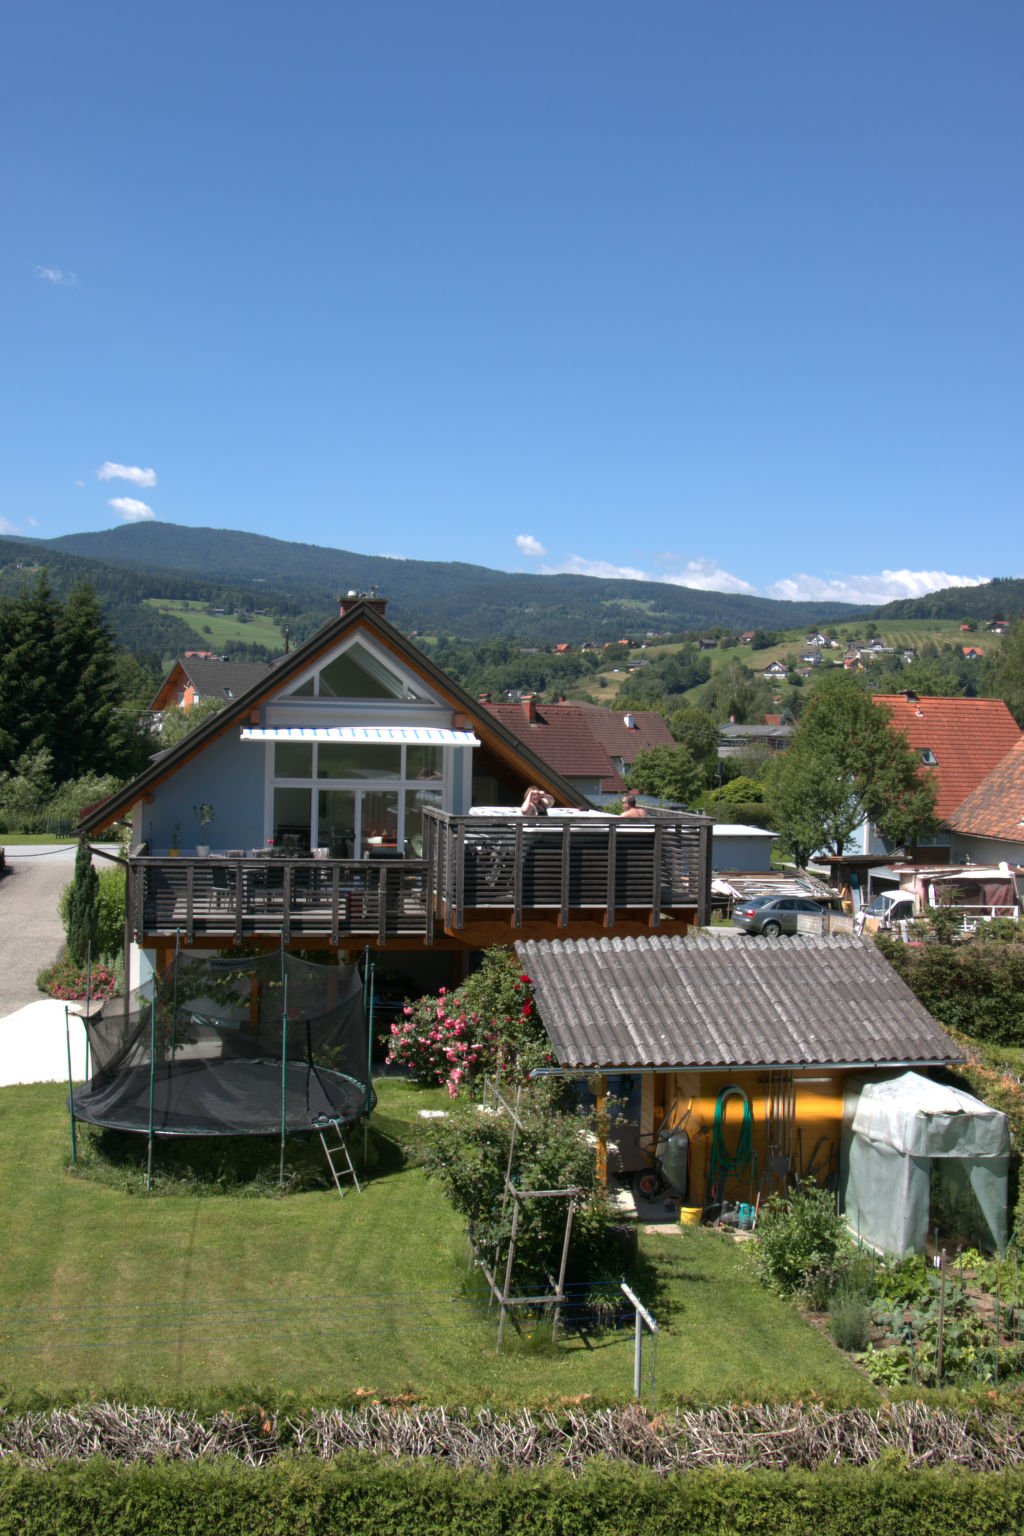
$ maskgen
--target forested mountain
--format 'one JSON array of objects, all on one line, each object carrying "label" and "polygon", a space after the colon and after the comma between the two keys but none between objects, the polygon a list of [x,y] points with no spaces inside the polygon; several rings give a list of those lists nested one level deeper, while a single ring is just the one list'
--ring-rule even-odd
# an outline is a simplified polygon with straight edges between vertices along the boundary
[{"label": "forested mountain", "polygon": [[512,574],[462,562],[433,562],[373,556],[237,531],[187,527],[154,521],[48,540],[0,539],[0,574],[10,583],[18,564],[32,559],[47,566],[55,592],[63,593],[83,574],[94,586],[120,642],[141,654],[169,654],[204,643],[183,621],[142,606],[144,596],[198,599],[227,608],[260,608],[290,626],[293,642],[299,642],[336,612],[337,597],[346,590],[376,587],[389,599],[388,616],[403,630],[470,643],[501,638],[524,644],[548,645],[690,631],[813,628],[844,618],[1010,617],[1024,610],[1024,580],[996,580],[982,587],[955,588],[873,610],[842,603],[801,603],[703,591],[662,583],[561,575]]},{"label": "forested mountain", "polygon": [[[372,556],[229,530],[187,528],[162,522],[148,522],[48,541],[25,541],[49,564],[51,551],[147,573],[148,591],[157,594],[148,576],[160,573],[163,593],[183,596],[182,577],[205,585],[219,584],[247,592],[248,599],[292,621],[329,618],[340,592],[377,586],[389,599],[388,615],[402,630],[453,635],[465,640],[504,637],[535,643],[614,639],[626,635],[702,630],[717,625],[734,629],[779,628],[817,624],[864,612],[849,604],[780,602],[762,598],[702,591],[656,582],[600,579],[582,576],[513,574],[459,562],[432,562]],[[89,577],[105,595],[104,585],[94,571]]]},{"label": "forested mountain", "polygon": [[999,618],[1009,619],[1024,611],[1024,579],[996,578],[982,586],[951,587],[917,599],[900,600],[875,610],[871,617],[878,619],[912,618],[917,619],[939,618],[989,621]]}]

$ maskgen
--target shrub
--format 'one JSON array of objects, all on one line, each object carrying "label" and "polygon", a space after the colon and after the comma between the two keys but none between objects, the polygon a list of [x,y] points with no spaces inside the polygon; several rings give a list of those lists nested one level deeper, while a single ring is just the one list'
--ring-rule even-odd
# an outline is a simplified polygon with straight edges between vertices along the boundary
[{"label": "shrub", "polygon": [[851,1353],[862,1352],[868,1345],[870,1329],[870,1311],[864,1299],[859,1295],[840,1286],[832,1297],[829,1310],[829,1329],[838,1348]]},{"label": "shrub", "polygon": [[93,965],[90,972],[83,966],[78,965],[69,955],[65,955],[52,965],[39,972],[36,979],[37,988],[49,996],[63,1000],[83,1000],[88,996],[94,999],[109,998],[118,995],[119,983],[116,974],[109,966],[99,963]]},{"label": "shrub", "polygon": [[114,793],[122,782],[115,775],[90,773],[75,780],[70,780],[60,785],[45,807],[47,820],[69,822],[73,825],[79,820],[84,810]]},{"label": "shrub", "polygon": [[446,1084],[452,1097],[484,1072],[522,1080],[530,1070],[551,1060],[544,1031],[536,1011],[531,980],[524,974],[513,951],[489,950],[480,967],[460,988],[450,993],[443,987],[436,996],[425,996],[404,1006],[402,1019],[392,1023],[387,1062],[409,1067],[417,1080],[426,1085]]},{"label": "shrub", "polygon": [[[578,1277],[592,1279],[606,1264],[612,1248],[607,1241],[608,1214],[603,1184],[598,1175],[594,1145],[586,1133],[593,1128],[593,1118],[580,1112],[568,1113],[556,1109],[556,1089],[547,1084],[534,1084],[521,1101],[510,1179],[517,1188],[550,1190],[577,1186],[582,1194],[573,1222],[570,1261]],[[465,1217],[474,1240],[483,1248],[506,1244],[511,1231],[513,1200],[504,1198],[513,1126],[510,1114],[464,1101],[446,1118],[432,1122],[425,1134],[422,1160],[429,1177],[438,1179],[455,1210]],[[522,1201],[517,1232],[515,1283],[546,1287],[548,1275],[558,1273],[565,1230],[566,1200],[542,1197]]]},{"label": "shrub", "polygon": [[[119,865],[98,870],[98,907],[95,946],[95,955],[112,961],[122,954],[124,945],[125,901],[126,879],[124,870]],[[67,933],[69,923],[70,895],[74,885],[70,883],[63,888],[60,898],[60,916]]]},{"label": "shrub", "polygon": [[784,1293],[801,1293],[816,1307],[824,1306],[849,1273],[856,1250],[842,1218],[836,1211],[834,1195],[814,1184],[802,1183],[785,1198],[773,1195],[761,1209],[754,1261],[764,1283]]},{"label": "shrub", "polygon": [[911,947],[885,935],[879,935],[875,942],[917,997],[944,1026],[962,1031],[977,1039],[999,1045],[1024,1046],[1024,945],[1005,941],[1006,928],[1002,928],[997,941],[976,935],[960,943],[929,942]]}]

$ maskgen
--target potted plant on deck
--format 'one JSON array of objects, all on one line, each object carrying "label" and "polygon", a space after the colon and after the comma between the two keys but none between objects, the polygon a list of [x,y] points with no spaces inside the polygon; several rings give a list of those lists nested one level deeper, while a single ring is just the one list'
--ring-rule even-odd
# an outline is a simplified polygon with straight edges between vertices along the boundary
[{"label": "potted plant on deck", "polygon": [[215,818],[215,813],[212,805],[203,802],[193,808],[200,825],[200,840],[196,848],[197,857],[207,857],[210,852],[210,846],[206,843],[205,832],[206,826],[213,822]]}]

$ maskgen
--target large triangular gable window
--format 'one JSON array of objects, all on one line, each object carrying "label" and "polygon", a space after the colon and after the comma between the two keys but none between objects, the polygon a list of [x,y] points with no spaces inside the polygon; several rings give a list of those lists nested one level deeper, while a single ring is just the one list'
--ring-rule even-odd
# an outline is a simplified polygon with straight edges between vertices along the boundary
[{"label": "large triangular gable window", "polygon": [[416,690],[411,679],[398,674],[363,644],[357,641],[326,660],[296,686],[281,696],[344,699],[421,699],[425,695]]}]

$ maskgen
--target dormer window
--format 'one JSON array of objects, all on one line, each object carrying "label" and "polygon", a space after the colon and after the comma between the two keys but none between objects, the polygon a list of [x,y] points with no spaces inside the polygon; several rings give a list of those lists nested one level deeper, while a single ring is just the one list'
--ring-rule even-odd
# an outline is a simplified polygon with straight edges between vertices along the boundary
[{"label": "dormer window", "polygon": [[928,766],[936,766],[938,760],[932,749],[926,747],[920,750],[921,759],[923,763]]}]

